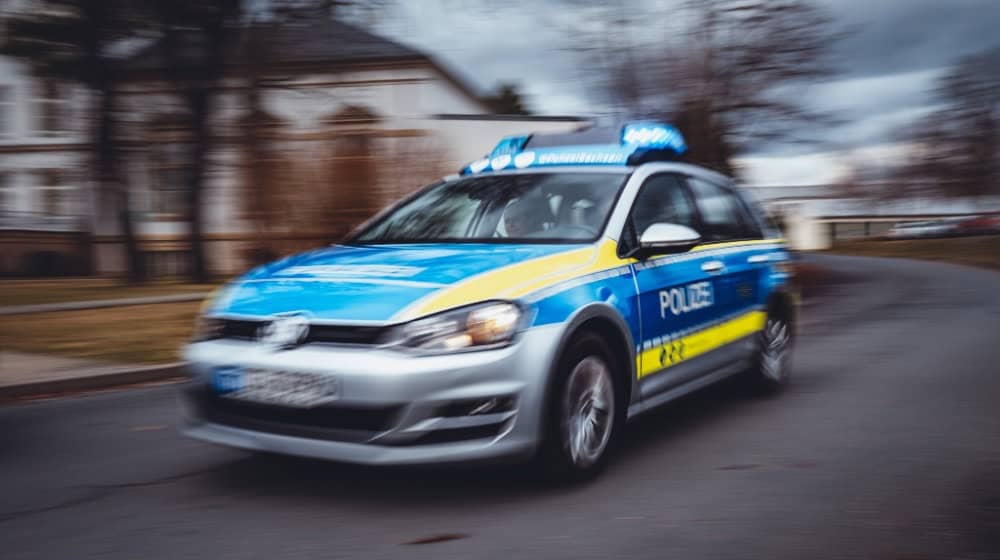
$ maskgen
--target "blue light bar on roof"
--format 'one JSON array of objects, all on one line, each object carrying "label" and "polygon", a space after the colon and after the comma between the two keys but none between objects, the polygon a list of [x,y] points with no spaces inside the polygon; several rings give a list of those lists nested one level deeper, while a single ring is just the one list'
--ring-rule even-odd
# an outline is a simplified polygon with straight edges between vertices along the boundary
[{"label": "blue light bar on roof", "polygon": [[641,122],[629,124],[623,127],[622,138],[623,145],[636,147],[661,149],[668,148],[679,154],[687,151],[686,142],[678,129],[670,125],[658,123]]},{"label": "blue light bar on roof", "polygon": [[518,136],[508,136],[503,138],[494,148],[488,156],[492,158],[503,155],[510,155],[520,153],[530,138],[530,135],[522,135]]},{"label": "blue light bar on roof", "polygon": [[680,131],[671,125],[649,122],[638,122],[625,125],[621,131],[620,144],[596,144],[551,146],[532,148],[532,136],[509,136],[502,139],[487,157],[471,163],[461,171],[462,175],[491,171],[553,166],[586,165],[633,165],[647,161],[664,160],[683,153],[687,148]]}]

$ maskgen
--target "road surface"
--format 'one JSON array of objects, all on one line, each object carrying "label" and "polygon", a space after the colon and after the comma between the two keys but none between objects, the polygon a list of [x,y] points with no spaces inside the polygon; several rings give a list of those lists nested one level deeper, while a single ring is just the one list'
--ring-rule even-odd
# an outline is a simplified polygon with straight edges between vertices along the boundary
[{"label": "road surface", "polygon": [[8,560],[33,558],[222,559],[351,558],[498,558],[635,558],[732,559],[876,558],[881,559],[1000,558],[1000,274],[930,263],[828,257],[824,262],[848,281],[808,304],[794,363],[794,383],[782,397],[762,400],[743,397],[731,383],[712,388],[634,423],[616,463],[596,482],[577,488],[545,488],[517,469],[443,470],[369,469],[302,460],[264,457],[185,440],[176,434],[173,387],[138,389],[9,405],[0,408],[0,556]]}]

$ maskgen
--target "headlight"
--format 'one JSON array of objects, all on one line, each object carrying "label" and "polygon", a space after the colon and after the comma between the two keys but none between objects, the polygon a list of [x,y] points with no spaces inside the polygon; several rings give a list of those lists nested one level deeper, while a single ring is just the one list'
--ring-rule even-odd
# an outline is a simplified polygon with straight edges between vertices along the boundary
[{"label": "headlight", "polygon": [[434,352],[444,352],[468,349],[483,349],[501,346],[510,342],[518,332],[523,314],[521,308],[513,303],[503,302],[486,303],[450,311],[401,325],[392,329],[386,340],[386,344]]},{"label": "headlight", "polygon": [[197,342],[219,338],[222,334],[224,322],[220,319],[199,315],[196,320],[192,336],[192,341]]}]

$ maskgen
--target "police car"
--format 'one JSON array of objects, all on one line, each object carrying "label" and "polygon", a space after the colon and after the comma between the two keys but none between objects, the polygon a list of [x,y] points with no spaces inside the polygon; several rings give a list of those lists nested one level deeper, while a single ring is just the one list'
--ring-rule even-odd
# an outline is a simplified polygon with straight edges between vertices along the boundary
[{"label": "police car", "polygon": [[725,176],[677,161],[687,147],[679,131],[666,124],[642,122],[563,134],[507,137],[485,158],[383,211],[341,244],[293,256],[255,269],[225,287],[208,302],[185,356],[192,380],[185,385],[186,433],[198,439],[241,448],[368,464],[408,464],[531,459],[568,477],[587,477],[603,467],[627,420],[710,383],[739,374],[761,389],[776,390],[787,382],[796,311],[785,245],[754,205]]}]

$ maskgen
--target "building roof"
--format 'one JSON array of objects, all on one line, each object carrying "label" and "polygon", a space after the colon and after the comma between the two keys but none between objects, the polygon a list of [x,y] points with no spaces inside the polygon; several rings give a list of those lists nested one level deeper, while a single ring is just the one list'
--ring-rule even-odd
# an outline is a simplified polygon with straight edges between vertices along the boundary
[{"label": "building roof", "polygon": [[[224,59],[227,65],[240,65],[252,60],[259,63],[262,57],[267,64],[337,63],[351,63],[426,59],[426,55],[409,47],[343,22],[331,19],[321,19],[312,21],[277,24],[261,23],[239,28],[229,35],[230,39],[224,47]],[[125,65],[129,70],[160,70],[168,64],[163,40],[153,42],[135,54]],[[178,35],[180,63],[193,65],[198,62],[200,34],[190,33]]]},{"label": "building roof", "polygon": [[[224,48],[223,59],[228,69],[251,63],[282,67],[363,65],[370,64],[401,64],[429,66],[464,94],[482,104],[481,94],[454,72],[430,56],[410,47],[338,20],[319,18],[311,21],[276,24],[267,22],[242,27],[229,34],[230,38]],[[159,74],[168,64],[164,41],[158,39],[136,52],[124,65],[126,71],[136,77],[150,73]],[[200,66],[201,36],[194,33],[178,35],[180,71]]]}]

